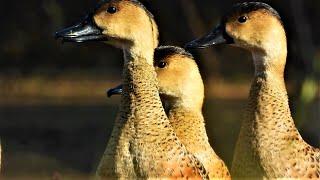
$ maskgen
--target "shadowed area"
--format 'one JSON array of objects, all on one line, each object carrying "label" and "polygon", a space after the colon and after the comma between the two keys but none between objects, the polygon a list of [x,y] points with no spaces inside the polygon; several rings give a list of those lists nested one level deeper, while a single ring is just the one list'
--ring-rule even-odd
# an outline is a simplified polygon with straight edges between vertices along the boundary
[{"label": "shadowed area", "polygon": [[50,174],[55,172],[68,173],[90,173],[94,168],[104,150],[108,137],[111,132],[115,117],[117,106],[99,105],[85,106],[70,105],[72,106],[56,106],[45,105],[41,106],[18,107],[20,106],[1,107],[1,133],[4,151],[4,170],[6,176],[32,175],[43,175],[50,176]]}]

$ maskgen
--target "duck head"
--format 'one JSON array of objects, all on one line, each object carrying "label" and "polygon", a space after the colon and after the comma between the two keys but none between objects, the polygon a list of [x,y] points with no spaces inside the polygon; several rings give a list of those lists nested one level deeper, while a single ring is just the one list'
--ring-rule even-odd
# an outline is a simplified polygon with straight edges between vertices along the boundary
[{"label": "duck head", "polygon": [[[161,46],[155,50],[154,59],[154,67],[155,67],[159,84],[159,92],[161,99],[164,104],[166,108],[170,108],[175,105],[183,106],[191,108],[199,108],[200,111],[203,103],[204,95],[204,87],[202,79],[197,65],[192,55],[184,50],[184,49],[172,46]],[[112,95],[121,94],[122,90],[121,91],[122,85],[108,91],[108,97],[111,97]]]},{"label": "duck head", "polygon": [[195,108],[201,110],[203,102],[204,96],[204,87],[202,79],[197,65],[192,55],[181,48],[170,46],[164,46],[158,48],[155,52],[154,64],[156,71],[159,84],[159,91],[161,99],[164,102],[165,106],[174,106],[178,105],[190,108]]},{"label": "duck head", "polygon": [[271,44],[275,44],[274,39],[279,36],[283,35],[284,31],[282,24],[281,19],[278,13],[270,6],[264,3],[258,2],[248,2],[244,3],[235,4],[232,9],[223,17],[217,27],[213,29],[210,33],[202,37],[190,42],[185,46],[188,48],[204,48],[215,45],[224,44],[230,44],[241,47],[245,48],[254,49],[264,49]]},{"label": "duck head", "polygon": [[[204,48],[215,45],[222,44],[229,44],[246,49],[252,52],[256,65],[269,64],[265,61],[270,61],[285,57],[287,53],[286,36],[284,28],[280,17],[277,11],[267,4],[260,2],[246,2],[234,5],[230,12],[225,15],[221,20],[218,26],[207,35],[191,42],[186,45],[187,48]],[[279,63],[283,65],[284,62],[269,62],[272,63]]]},{"label": "duck head", "polygon": [[120,48],[127,49],[146,40],[146,37],[153,37],[151,48],[158,45],[158,31],[152,15],[141,3],[135,0],[105,0],[98,4],[94,11],[86,16],[78,23],[70,27],[65,28],[55,33],[55,38],[68,42],[74,42],[79,43],[91,41],[102,41]]}]

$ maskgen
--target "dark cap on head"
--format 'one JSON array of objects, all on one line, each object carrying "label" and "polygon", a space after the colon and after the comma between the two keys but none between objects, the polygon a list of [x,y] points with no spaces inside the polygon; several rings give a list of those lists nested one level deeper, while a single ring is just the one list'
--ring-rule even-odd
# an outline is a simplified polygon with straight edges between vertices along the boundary
[{"label": "dark cap on head", "polygon": [[265,3],[261,2],[242,2],[244,3],[239,3],[235,4],[229,12],[223,17],[222,21],[224,24],[227,20],[227,18],[235,14],[242,14],[247,13],[258,10],[262,9],[267,10],[270,14],[274,16],[282,23],[281,18],[278,12],[273,8],[269,5]]},{"label": "dark cap on head", "polygon": [[[145,10],[146,11],[148,16],[153,19],[154,19],[154,18],[153,14],[149,11],[143,3],[137,0],[126,0],[129,1]],[[102,0],[98,2],[95,8],[95,11],[100,8],[103,4],[108,3],[112,0]]]},{"label": "dark cap on head", "polygon": [[154,61],[156,62],[165,59],[167,57],[174,55],[180,55],[184,56],[188,58],[194,59],[192,55],[184,49],[179,47],[173,46],[161,46],[157,48],[156,47],[154,54]]}]

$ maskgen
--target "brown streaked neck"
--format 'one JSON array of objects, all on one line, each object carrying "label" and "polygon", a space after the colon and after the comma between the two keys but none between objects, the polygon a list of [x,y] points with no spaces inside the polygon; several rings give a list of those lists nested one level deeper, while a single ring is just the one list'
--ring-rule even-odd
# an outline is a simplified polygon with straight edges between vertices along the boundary
[{"label": "brown streaked neck", "polygon": [[143,91],[148,90],[144,84],[138,82],[148,82],[146,85],[151,86],[153,90],[158,89],[156,81],[155,82],[156,76],[155,69],[153,66],[154,49],[155,50],[154,44],[152,40],[146,41],[140,41],[135,43],[127,49],[123,49],[125,62],[124,63],[123,75],[124,89],[125,92],[129,93],[136,90]]},{"label": "brown streaked neck", "polygon": [[251,87],[249,99],[249,103],[247,115],[247,123],[252,125],[245,125],[250,129],[253,124],[256,138],[260,139],[259,135],[263,132],[268,132],[270,138],[280,139],[282,136],[286,136],[287,132],[294,132],[298,134],[297,130],[292,119],[289,105],[287,92],[284,80],[284,70],[286,61],[287,51],[286,43],[278,43],[278,49],[272,49],[264,53],[258,52],[253,52],[253,57],[255,64],[255,76]]},{"label": "brown streaked neck", "polygon": [[[123,73],[123,84],[122,105],[126,106],[130,105],[129,113],[135,117],[135,123],[145,125],[159,121],[159,117],[165,116],[165,114],[160,98],[158,90],[158,83],[156,74],[155,69],[153,65],[153,56],[155,48],[152,41],[146,44],[147,40],[135,46],[131,47],[130,49],[124,50],[125,61]],[[146,127],[145,130],[149,130]],[[147,111],[148,115],[146,116]]]},{"label": "brown streaked neck", "polygon": [[[166,108],[167,112],[170,122],[175,130],[178,136],[191,152],[195,152],[196,149],[206,150],[206,148],[210,148],[210,145],[206,142],[208,142],[203,115],[202,114],[202,103],[199,105],[196,103],[192,105],[179,101],[171,101],[165,104],[169,104],[169,107]],[[199,148],[200,145],[205,147]],[[197,147],[193,147],[196,143]]]}]

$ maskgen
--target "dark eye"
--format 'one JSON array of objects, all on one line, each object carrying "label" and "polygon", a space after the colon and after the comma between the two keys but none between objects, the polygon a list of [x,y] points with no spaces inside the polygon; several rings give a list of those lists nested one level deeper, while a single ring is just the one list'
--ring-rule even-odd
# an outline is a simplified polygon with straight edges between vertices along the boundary
[{"label": "dark eye", "polygon": [[242,16],[238,18],[238,22],[243,23],[245,23],[247,21],[247,17],[246,16]]},{"label": "dark eye", "polygon": [[108,13],[113,14],[117,12],[117,8],[113,6],[109,6],[111,7],[108,7],[107,11]]},{"label": "dark eye", "polygon": [[158,67],[161,68],[165,68],[167,65],[167,63],[162,61],[163,62],[159,62]]}]

